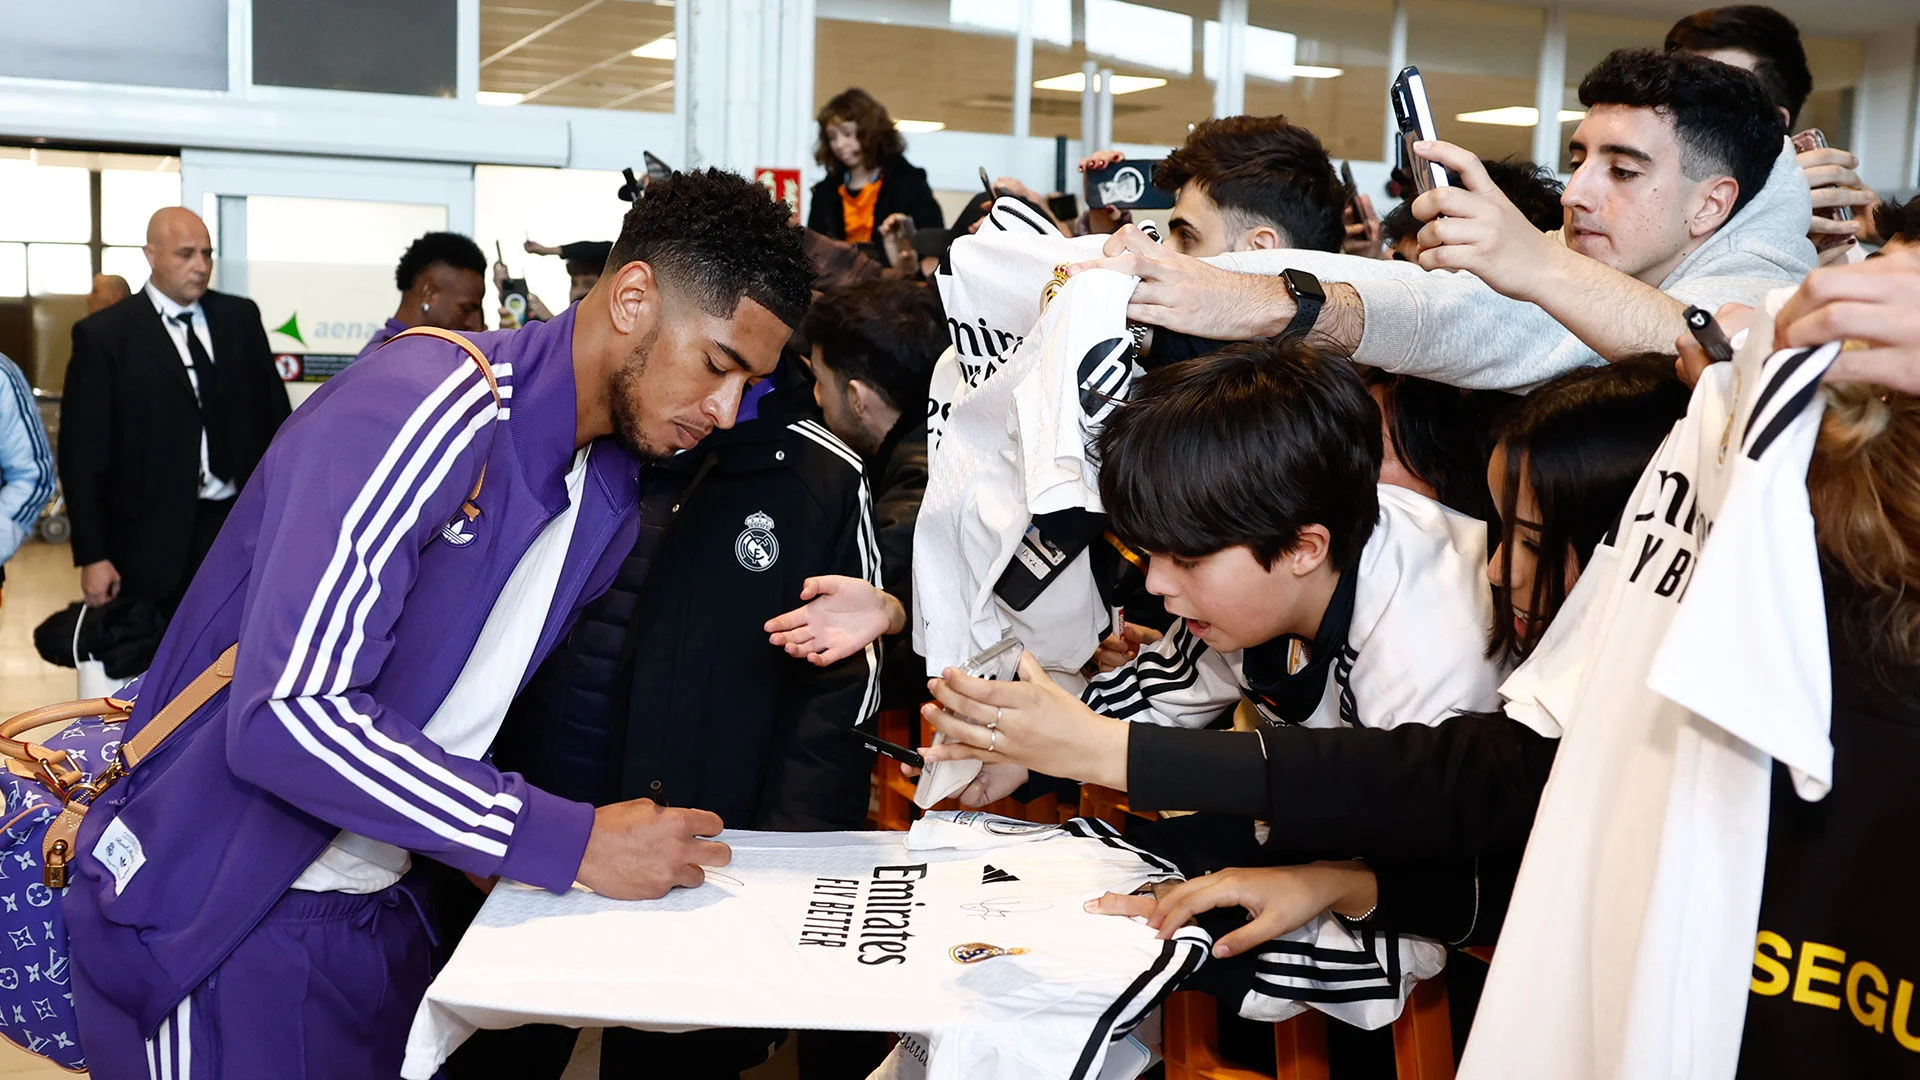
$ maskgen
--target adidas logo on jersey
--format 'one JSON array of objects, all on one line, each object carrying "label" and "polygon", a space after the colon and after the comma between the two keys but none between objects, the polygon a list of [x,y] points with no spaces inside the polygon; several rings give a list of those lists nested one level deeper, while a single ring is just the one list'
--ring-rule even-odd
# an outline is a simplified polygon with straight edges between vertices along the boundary
[{"label": "adidas logo on jersey", "polygon": [[1015,882],[1020,880],[1017,876],[1005,870],[995,867],[990,864],[984,864],[981,881],[982,885]]}]

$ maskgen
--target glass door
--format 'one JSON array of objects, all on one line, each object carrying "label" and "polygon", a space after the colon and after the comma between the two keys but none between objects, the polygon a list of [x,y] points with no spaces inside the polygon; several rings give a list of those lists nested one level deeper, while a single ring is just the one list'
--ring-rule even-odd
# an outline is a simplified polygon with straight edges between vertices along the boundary
[{"label": "glass door", "polygon": [[252,298],[259,306],[271,346],[296,408],[321,381],[342,369],[397,309],[396,265],[405,249],[423,233],[446,230],[471,234],[473,226],[473,174],[470,166],[257,154],[186,151],[181,158],[182,202],[206,218],[216,247],[214,288]]}]

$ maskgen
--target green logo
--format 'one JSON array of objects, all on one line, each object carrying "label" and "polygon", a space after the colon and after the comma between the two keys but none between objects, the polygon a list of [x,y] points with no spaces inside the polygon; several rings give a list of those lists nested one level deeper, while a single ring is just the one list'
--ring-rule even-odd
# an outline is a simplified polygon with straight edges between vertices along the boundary
[{"label": "green logo", "polygon": [[290,337],[305,347],[306,343],[298,325],[296,311],[282,326],[276,328],[274,332]]}]

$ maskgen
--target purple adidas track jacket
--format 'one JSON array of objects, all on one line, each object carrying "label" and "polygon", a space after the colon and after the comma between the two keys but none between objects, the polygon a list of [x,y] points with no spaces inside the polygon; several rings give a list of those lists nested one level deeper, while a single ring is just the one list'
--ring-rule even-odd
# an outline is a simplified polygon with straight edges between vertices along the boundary
[{"label": "purple adidas track jacket", "polygon": [[[548,323],[472,338],[490,358],[501,389],[498,407],[476,363],[453,344],[421,336],[396,340],[329,381],[281,428],[184,598],[143,685],[130,727],[136,729],[230,644],[240,642],[234,682],[92,809],[84,825],[65,907],[76,964],[148,1033],[216,967],[342,827],[480,875],[500,875],[559,892],[574,880],[592,823],[592,807],[548,794],[483,762],[449,756],[420,732],[457,677],[510,573],[543,526],[567,504],[564,479],[576,450],[571,310]],[[551,609],[524,613],[545,623],[529,673],[549,653],[584,604],[605,589],[636,539],[638,463],[610,439],[594,447],[577,523]],[[111,821],[120,876],[94,853]],[[485,464],[484,485],[471,523],[460,509]]]}]

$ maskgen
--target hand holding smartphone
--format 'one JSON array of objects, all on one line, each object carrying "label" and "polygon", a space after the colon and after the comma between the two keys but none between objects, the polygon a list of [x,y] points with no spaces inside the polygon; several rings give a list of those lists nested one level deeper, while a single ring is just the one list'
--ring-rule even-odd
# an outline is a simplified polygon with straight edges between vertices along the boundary
[{"label": "hand holding smartphone", "polygon": [[1399,73],[1390,89],[1390,98],[1401,139],[1401,148],[1418,194],[1440,187],[1458,186],[1458,178],[1453,176],[1442,166],[1419,157],[1412,148],[1417,141],[1435,141],[1438,137],[1422,76],[1416,66],[1408,66]]}]

